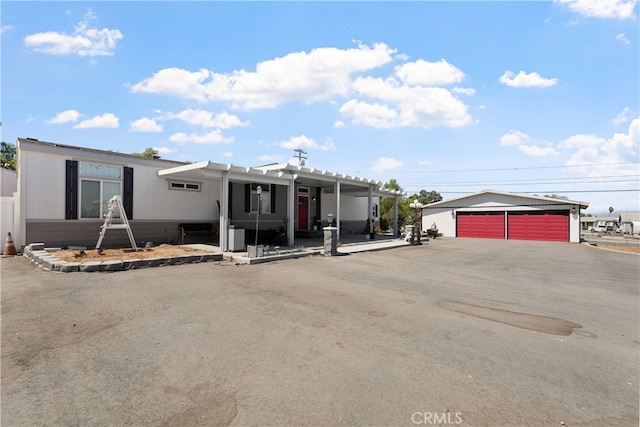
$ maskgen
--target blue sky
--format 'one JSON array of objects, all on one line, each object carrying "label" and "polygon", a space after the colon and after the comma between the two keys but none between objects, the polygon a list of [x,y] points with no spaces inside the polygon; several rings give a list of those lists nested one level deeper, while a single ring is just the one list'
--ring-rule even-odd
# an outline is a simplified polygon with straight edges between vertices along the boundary
[{"label": "blue sky", "polygon": [[2,141],[14,143],[17,137],[31,137],[46,141],[130,153],[154,146],[163,158],[184,161],[208,160],[247,166],[290,161],[295,147],[306,150],[310,167],[386,181],[394,177],[406,191],[437,190],[447,199],[487,189],[560,195],[591,203],[587,213],[602,213],[612,206],[619,212],[640,210],[639,176],[639,33],[637,0],[560,0],[525,2],[23,2],[1,2]]}]

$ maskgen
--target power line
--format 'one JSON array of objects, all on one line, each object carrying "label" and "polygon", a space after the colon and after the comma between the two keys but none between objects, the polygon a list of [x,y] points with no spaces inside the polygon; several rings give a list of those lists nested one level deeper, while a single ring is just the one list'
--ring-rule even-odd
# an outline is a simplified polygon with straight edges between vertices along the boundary
[{"label": "power line", "polygon": [[[610,189],[606,190],[571,190],[565,191],[559,190],[555,190],[556,193],[600,193],[623,192],[640,192],[640,189]],[[476,192],[468,191],[439,191],[440,194],[473,194]],[[520,191],[517,193],[528,194],[534,194],[545,193],[545,191]],[[411,192],[410,190],[406,192]]]},{"label": "power line", "polygon": [[[556,178],[544,178],[522,179],[499,180],[481,181],[469,181],[447,182],[425,183],[408,183],[407,186],[422,186],[426,185],[433,186],[481,186],[494,184],[511,185],[524,185],[530,182],[537,181],[548,181],[546,182],[536,182],[536,184],[544,185],[576,183],[578,184],[585,183],[607,183],[630,182],[638,181],[639,175],[617,175],[615,176],[578,177]],[[617,179],[620,178],[629,178],[632,177],[636,179]]]},{"label": "power line", "polygon": [[496,168],[468,169],[449,169],[431,170],[427,169],[415,170],[398,170],[388,171],[391,173],[445,173],[470,172],[504,171],[523,170],[557,169],[564,168],[592,167],[594,166],[607,166],[630,165],[634,164],[636,165],[640,164],[640,162],[617,162],[615,163],[596,163],[588,164],[570,165],[548,166],[524,167]]}]

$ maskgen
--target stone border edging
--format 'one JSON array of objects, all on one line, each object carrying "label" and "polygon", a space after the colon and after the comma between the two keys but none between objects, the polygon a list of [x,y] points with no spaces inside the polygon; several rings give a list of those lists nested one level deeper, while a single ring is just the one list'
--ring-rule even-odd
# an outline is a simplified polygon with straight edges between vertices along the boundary
[{"label": "stone border edging", "polygon": [[157,267],[171,265],[217,261],[223,261],[223,254],[211,254],[189,255],[175,257],[128,260],[119,261],[115,260],[111,261],[78,263],[70,262],[61,260],[45,250],[43,243],[35,243],[25,246],[23,256],[36,266],[46,271],[61,272],[105,272],[120,271],[150,267]]}]

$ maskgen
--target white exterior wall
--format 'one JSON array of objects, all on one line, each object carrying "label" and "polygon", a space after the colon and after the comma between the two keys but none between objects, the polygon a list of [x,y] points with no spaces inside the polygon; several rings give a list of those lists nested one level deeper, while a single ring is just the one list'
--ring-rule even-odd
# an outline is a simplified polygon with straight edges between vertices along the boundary
[{"label": "white exterior wall", "polygon": [[44,153],[22,150],[20,154],[19,185],[21,187],[17,190],[21,193],[24,212],[26,220],[39,219],[65,219],[65,160],[68,158]]},{"label": "white exterior wall", "polygon": [[17,191],[17,175],[15,171],[8,169],[4,168],[0,168],[1,172],[0,178],[1,186],[1,197],[12,197],[13,193]]},{"label": "white exterior wall", "polygon": [[145,167],[138,165],[133,165],[134,169],[133,212],[135,220],[211,220],[220,218],[216,200],[220,200],[220,181],[202,180],[191,180],[187,181],[201,183],[201,192],[178,190],[169,190],[169,181],[185,181],[184,179],[158,176],[157,172],[165,167]]},{"label": "white exterior wall", "polygon": [[[345,195],[341,195],[341,206],[342,210],[341,214],[341,218],[346,221],[361,221],[365,222],[367,220],[368,202],[368,197],[354,197]],[[375,196],[371,198],[374,205],[378,204],[378,214],[379,212],[379,197]]]},{"label": "white exterior wall", "polygon": [[576,214],[570,213],[569,216],[569,234],[571,243],[580,243],[581,239],[580,235],[581,231],[580,226],[580,219],[579,212],[576,212]]},{"label": "white exterior wall", "polygon": [[4,247],[6,243],[7,233],[11,232],[14,243],[17,249],[19,248],[16,235],[18,234],[14,229],[14,197],[0,197],[0,236],[2,236],[2,243],[0,247],[0,253],[4,253]]},{"label": "white exterior wall", "polygon": [[456,237],[455,222],[455,218],[452,217],[450,208],[435,208],[428,210],[423,210],[422,223],[421,229],[424,231],[432,227],[434,222],[442,236],[449,237]]},{"label": "white exterior wall", "polygon": [[85,161],[118,166],[129,166],[134,168],[133,213],[134,220],[192,220],[217,219],[218,215],[216,200],[219,200],[219,181],[196,181],[201,183],[201,192],[174,190],[169,190],[169,178],[159,177],[156,172],[168,166],[159,162],[157,166],[150,166],[128,162],[126,158],[114,156],[111,161],[100,160],[89,157],[70,157],[66,155],[23,150],[21,154],[21,164],[28,173],[20,175],[21,192],[24,196],[24,210],[27,216],[25,220],[63,220],[65,215],[65,160]]},{"label": "white exterior wall", "polygon": [[[367,197],[358,197],[342,194],[340,199],[341,213],[340,217],[342,221],[360,221],[364,224],[367,218],[368,205],[368,201]],[[328,213],[332,213],[336,217],[336,211],[335,196],[333,193],[325,194],[324,191],[321,195],[321,220],[324,224],[327,220]],[[380,211],[380,199],[377,195],[372,198],[374,205],[378,205],[378,216],[374,218],[374,221],[378,222]]]}]

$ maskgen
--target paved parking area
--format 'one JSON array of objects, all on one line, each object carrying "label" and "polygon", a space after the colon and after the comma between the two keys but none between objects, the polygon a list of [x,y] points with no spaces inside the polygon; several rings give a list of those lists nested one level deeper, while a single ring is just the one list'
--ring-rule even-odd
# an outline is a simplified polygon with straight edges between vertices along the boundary
[{"label": "paved parking area", "polygon": [[39,271],[21,258],[1,259],[2,424],[14,426],[51,425],[134,425],[157,426],[268,425],[412,425],[446,424],[473,425],[638,425],[640,371],[639,301],[640,257],[635,254],[608,251],[580,244],[462,239],[436,239],[426,245],[328,258],[313,257],[249,266],[198,264],[105,273],[64,274]]}]

